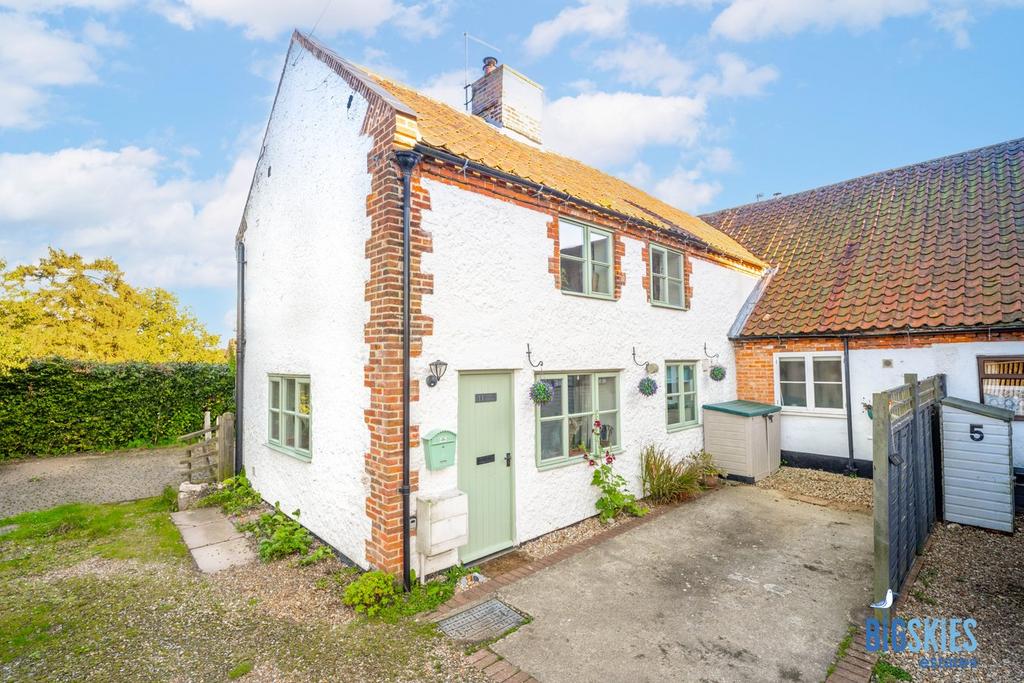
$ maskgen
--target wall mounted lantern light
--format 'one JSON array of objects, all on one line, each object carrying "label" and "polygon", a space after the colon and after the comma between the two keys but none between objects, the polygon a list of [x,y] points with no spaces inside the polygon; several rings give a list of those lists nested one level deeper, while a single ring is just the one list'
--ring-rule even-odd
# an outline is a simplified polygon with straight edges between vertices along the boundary
[{"label": "wall mounted lantern light", "polygon": [[429,387],[433,387],[438,383],[445,373],[447,368],[447,363],[441,360],[435,360],[429,364],[430,372],[431,374],[427,377],[426,382]]}]

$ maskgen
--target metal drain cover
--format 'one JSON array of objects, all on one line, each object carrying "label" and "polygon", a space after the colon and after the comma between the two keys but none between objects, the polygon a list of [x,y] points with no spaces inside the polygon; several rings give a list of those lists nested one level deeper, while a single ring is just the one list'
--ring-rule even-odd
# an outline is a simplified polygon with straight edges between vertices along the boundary
[{"label": "metal drain cover", "polygon": [[439,628],[448,636],[458,641],[477,642],[492,639],[525,622],[524,616],[497,599],[491,599],[448,618],[438,621]]}]

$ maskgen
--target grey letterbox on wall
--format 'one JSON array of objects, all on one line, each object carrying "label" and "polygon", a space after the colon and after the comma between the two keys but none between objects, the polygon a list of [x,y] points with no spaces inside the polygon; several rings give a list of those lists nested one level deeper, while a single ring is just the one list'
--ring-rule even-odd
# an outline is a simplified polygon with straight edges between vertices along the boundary
[{"label": "grey letterbox on wall", "polygon": [[428,470],[438,470],[455,464],[456,446],[456,434],[448,430],[439,429],[429,432],[424,439],[424,448]]}]

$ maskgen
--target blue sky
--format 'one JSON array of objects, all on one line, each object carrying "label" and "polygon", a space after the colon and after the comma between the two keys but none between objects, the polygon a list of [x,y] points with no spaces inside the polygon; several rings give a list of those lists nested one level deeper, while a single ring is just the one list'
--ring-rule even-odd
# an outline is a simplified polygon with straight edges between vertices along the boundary
[{"label": "blue sky", "polygon": [[[1024,109],[1024,0],[604,0],[570,3],[392,0],[368,3],[345,0],[0,0],[0,257],[14,264],[36,259],[51,245],[91,256],[114,256],[136,284],[170,288],[224,339],[233,334],[234,278],[232,245],[290,30],[311,30],[343,56],[457,103],[464,78],[464,30],[502,49],[495,55],[545,86],[545,145],[617,174],[690,211],[701,212],[751,201],[759,194],[788,193],[1024,135],[1020,112]],[[470,44],[471,79],[490,49]]]}]

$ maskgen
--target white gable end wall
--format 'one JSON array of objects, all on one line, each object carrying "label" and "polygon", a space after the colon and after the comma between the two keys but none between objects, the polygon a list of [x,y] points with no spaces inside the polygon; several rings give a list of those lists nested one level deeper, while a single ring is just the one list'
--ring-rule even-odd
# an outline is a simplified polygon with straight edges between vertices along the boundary
[{"label": "white gable end wall", "polygon": [[[641,281],[645,273],[641,241],[625,236],[624,277],[621,300],[611,301],[561,294],[547,266],[555,248],[547,233],[550,215],[427,179],[422,183],[430,196],[431,210],[423,212],[422,228],[433,236],[433,252],[423,256],[423,269],[434,276],[434,295],[424,297],[423,313],[433,318],[433,334],[424,338],[422,356],[413,359],[412,376],[420,380],[419,401],[413,403],[412,421],[424,435],[434,429],[457,430],[458,372],[478,370],[513,370],[515,395],[514,498],[516,532],[518,543],[594,515],[597,492],[590,484],[591,470],[580,463],[543,471],[537,468],[535,452],[535,411],[527,392],[537,372],[526,361],[526,345],[531,344],[534,361],[543,360],[543,371],[621,370],[619,385],[621,443],[623,450],[614,467],[629,480],[633,492],[639,492],[639,453],[644,443],[660,443],[680,457],[702,447],[701,427],[669,434],[665,424],[664,361],[703,360],[705,345],[728,370],[723,382],[710,381],[705,369],[699,372],[699,404],[736,398],[733,353],[726,333],[757,279],[700,259],[692,259],[693,295],[688,312],[659,308],[648,303]],[[419,471],[420,496],[457,488],[457,466],[430,472],[425,467],[422,447],[412,452],[412,468]],[[646,372],[634,364],[630,353],[635,345],[638,359],[658,363],[658,393],[649,399],[640,395],[636,385]],[[450,363],[445,377],[432,389],[421,381],[429,374],[428,363],[438,358]]]},{"label": "white gable end wall", "polygon": [[[300,508],[302,524],[353,560],[365,567],[365,543],[371,527],[365,511],[367,492],[364,459],[370,443],[363,411],[369,406],[369,391],[363,384],[367,355],[363,327],[370,314],[363,292],[369,271],[364,249],[371,230],[365,207],[371,180],[366,168],[371,139],[360,134],[368,103],[339,76],[313,56],[294,46],[289,56],[246,211],[246,340],[243,442],[245,467],[257,490],[271,503],[279,501],[285,513]],[[311,376],[311,462],[304,462],[268,446],[268,376],[271,372]]]}]

